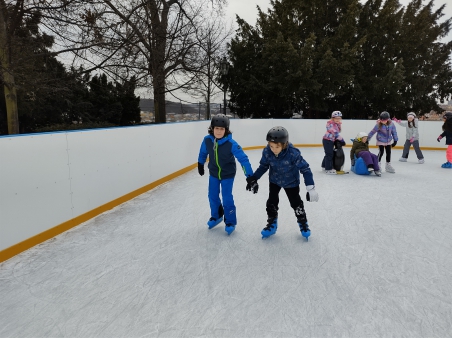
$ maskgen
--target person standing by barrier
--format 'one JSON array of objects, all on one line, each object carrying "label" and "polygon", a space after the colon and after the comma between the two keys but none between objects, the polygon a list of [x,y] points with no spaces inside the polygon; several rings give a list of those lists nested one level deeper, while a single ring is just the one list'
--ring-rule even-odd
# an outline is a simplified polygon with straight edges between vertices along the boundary
[{"label": "person standing by barrier", "polygon": [[407,115],[407,121],[401,121],[394,117],[392,120],[402,126],[406,128],[406,139],[402,155],[399,161],[403,162],[407,162],[409,151],[412,144],[416,153],[418,160],[419,165],[424,163],[424,157],[421,150],[419,146],[419,136],[418,125],[419,123],[415,113],[410,111]]},{"label": "person standing by barrier", "polygon": [[326,128],[326,133],[324,134],[322,142],[323,144],[325,155],[322,162],[322,170],[325,170],[325,174],[336,174],[336,171],[333,167],[334,143],[337,139],[344,147],[346,145],[345,142],[340,134],[341,130],[342,120],[342,113],[339,111],[334,111],[331,116],[331,119],[327,121]]},{"label": "person standing by barrier", "polygon": [[375,126],[368,134],[368,139],[369,141],[376,132],[377,136],[377,143],[376,143],[379,148],[379,154],[378,156],[380,164],[383,156],[386,150],[386,160],[385,171],[391,173],[395,173],[395,169],[391,166],[391,148],[396,146],[398,139],[397,131],[396,130],[395,125],[391,122],[389,113],[385,111],[380,114],[380,117]]},{"label": "person standing by barrier", "polygon": [[[211,216],[207,224],[209,229],[211,229],[220,223],[224,216],[225,230],[229,235],[234,231],[237,224],[236,211],[232,191],[236,170],[235,157],[242,166],[243,171],[246,177],[253,175],[253,171],[247,156],[237,142],[232,139],[232,134],[229,128],[230,124],[229,118],[225,114],[220,114],[212,117],[207,136],[205,136],[202,142],[198,158],[198,172],[202,177],[204,174],[204,164],[209,156],[208,168],[210,173],[209,180],[208,195],[210,206]],[[223,201],[220,200],[220,186]],[[256,193],[259,186],[255,186]]]},{"label": "person standing by barrier", "polygon": [[447,161],[443,164],[442,163],[441,167],[444,168],[452,169],[452,112],[446,112],[443,117],[444,123],[442,127],[443,133],[436,139],[439,143],[443,137],[446,137],[446,145],[448,145],[448,147],[446,151],[446,157]]}]

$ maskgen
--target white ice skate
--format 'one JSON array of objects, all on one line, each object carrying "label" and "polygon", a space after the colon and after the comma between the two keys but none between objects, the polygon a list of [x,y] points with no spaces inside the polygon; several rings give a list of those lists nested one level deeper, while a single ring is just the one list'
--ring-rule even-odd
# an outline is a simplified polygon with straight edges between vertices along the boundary
[{"label": "white ice skate", "polygon": [[395,169],[392,166],[390,162],[387,162],[385,166],[385,171],[389,173],[395,173]]}]

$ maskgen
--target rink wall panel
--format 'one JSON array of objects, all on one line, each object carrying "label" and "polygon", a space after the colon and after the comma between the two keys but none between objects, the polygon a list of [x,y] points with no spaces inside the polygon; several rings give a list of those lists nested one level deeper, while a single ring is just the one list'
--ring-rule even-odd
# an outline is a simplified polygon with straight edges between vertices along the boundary
[{"label": "rink wall panel", "polygon": [[[209,121],[117,128],[9,136],[0,137],[0,262],[5,260],[20,252],[44,241],[128,200],[196,167],[200,144],[207,131]],[[288,129],[291,142],[298,146],[321,146],[326,120],[274,120],[243,120],[233,119],[230,124],[234,139],[244,148],[253,149],[264,148],[267,131],[274,126],[281,125]],[[420,121],[419,128],[421,137],[420,144],[423,149],[445,149],[444,141],[437,143],[436,139],[441,132],[442,122]],[[373,120],[344,120],[342,134],[347,143],[360,131],[369,132],[375,124]],[[403,146],[405,139],[405,128],[396,125],[399,136],[399,146]],[[376,144],[374,136],[370,144]],[[259,163],[252,163],[254,169]]]}]

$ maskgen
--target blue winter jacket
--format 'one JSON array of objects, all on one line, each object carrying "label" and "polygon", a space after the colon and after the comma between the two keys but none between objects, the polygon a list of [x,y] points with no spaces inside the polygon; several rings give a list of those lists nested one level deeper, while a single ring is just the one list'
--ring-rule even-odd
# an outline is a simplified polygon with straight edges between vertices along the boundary
[{"label": "blue winter jacket", "polygon": [[269,145],[263,150],[259,168],[255,171],[254,176],[258,179],[270,168],[269,177],[270,182],[275,184],[283,188],[290,188],[298,186],[300,183],[300,172],[303,174],[305,186],[314,185],[313,175],[307,162],[303,158],[299,150],[289,143],[289,146],[276,156],[270,149]]},{"label": "blue winter jacket", "polygon": [[218,140],[214,136],[209,134],[204,138],[200,148],[198,159],[199,163],[204,164],[209,156],[209,162],[208,166],[210,175],[219,179],[235,178],[236,170],[236,164],[235,157],[239,161],[246,177],[253,175],[253,171],[247,156],[239,145],[232,138],[232,133]]}]

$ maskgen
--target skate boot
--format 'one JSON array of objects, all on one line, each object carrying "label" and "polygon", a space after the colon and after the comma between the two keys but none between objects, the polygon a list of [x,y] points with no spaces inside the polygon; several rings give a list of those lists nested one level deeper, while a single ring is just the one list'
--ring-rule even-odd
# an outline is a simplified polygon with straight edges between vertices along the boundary
[{"label": "skate boot", "polygon": [[337,174],[335,169],[330,169],[332,170],[327,170],[326,169],[325,174],[331,175],[335,175]]},{"label": "skate boot", "polygon": [[303,223],[298,222],[298,223],[302,236],[306,238],[307,242],[310,235],[310,230],[307,222],[301,222]]},{"label": "skate boot", "polygon": [[263,239],[275,234],[277,230],[277,218],[275,217],[271,218],[268,218],[266,227],[261,231],[262,239]]},{"label": "skate boot", "polygon": [[303,204],[302,204],[295,209],[295,214],[297,218],[297,222],[299,226],[302,236],[306,238],[307,240],[310,235],[310,231],[307,220],[306,215]]},{"label": "skate boot", "polygon": [[225,230],[229,236],[235,229],[236,225],[234,224],[226,224],[225,229]]},{"label": "skate boot", "polygon": [[374,173],[375,175],[381,177],[381,171],[379,170],[375,170]]},{"label": "skate boot", "polygon": [[220,218],[216,219],[213,217],[211,217],[207,223],[209,229],[212,229],[213,228],[221,222],[222,222],[223,218],[224,217],[218,217]]},{"label": "skate boot", "polygon": [[452,164],[451,162],[447,162],[441,165],[442,168],[447,168],[452,169]]},{"label": "skate boot", "polygon": [[399,159],[400,162],[407,162],[407,158],[401,157]]},{"label": "skate boot", "polygon": [[392,166],[390,162],[387,162],[385,167],[385,171],[389,173],[395,173],[395,169]]},{"label": "skate boot", "polygon": [[422,159],[418,159],[418,163],[421,164],[423,164],[425,162],[423,157]]}]

